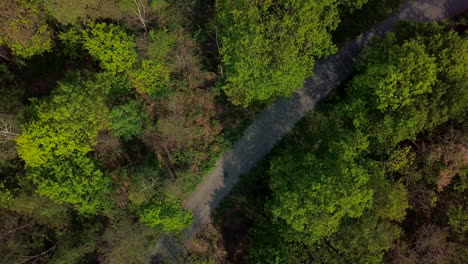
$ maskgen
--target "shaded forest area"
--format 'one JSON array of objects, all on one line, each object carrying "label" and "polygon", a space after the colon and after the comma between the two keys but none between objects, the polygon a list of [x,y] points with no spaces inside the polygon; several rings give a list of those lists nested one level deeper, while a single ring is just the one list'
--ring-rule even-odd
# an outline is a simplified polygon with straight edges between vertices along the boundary
[{"label": "shaded forest area", "polygon": [[[182,209],[182,201],[194,190],[217,159],[240,135],[257,113],[277,98],[290,96],[313,71],[315,61],[335,53],[341,45],[380,21],[398,8],[400,0],[253,1],[245,0],[0,0],[0,249],[1,263],[144,263],[162,233],[170,233],[175,236],[192,223],[191,213]],[[245,182],[220,211],[218,219],[221,231],[206,232],[199,251],[193,249],[184,263],[220,263],[248,261],[252,263],[335,263],[365,261],[371,262],[406,263],[425,258],[429,261],[463,260],[466,231],[466,153],[467,57],[466,22],[439,24],[406,24],[365,51],[357,65],[359,74],[305,120]],[[244,225],[251,227],[247,235]]]}]

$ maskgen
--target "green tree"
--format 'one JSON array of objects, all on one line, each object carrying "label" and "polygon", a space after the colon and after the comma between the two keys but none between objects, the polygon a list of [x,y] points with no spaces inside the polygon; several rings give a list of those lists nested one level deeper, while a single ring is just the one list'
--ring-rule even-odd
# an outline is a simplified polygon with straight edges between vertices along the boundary
[{"label": "green tree", "polygon": [[[351,93],[356,93],[356,98],[360,95],[371,95],[371,109],[376,109],[382,112],[390,112],[400,109],[417,101],[419,96],[428,93],[432,92],[432,87],[436,81],[437,73],[437,66],[435,62],[435,58],[430,56],[425,50],[425,45],[415,40],[411,40],[401,45],[395,45],[396,40],[394,34],[389,34],[383,43],[379,40],[374,41],[372,48],[366,49],[357,65],[358,69],[363,72],[354,78]],[[386,53],[381,51],[386,49]]]},{"label": "green tree", "polygon": [[114,74],[121,73],[130,70],[137,60],[136,45],[132,38],[128,35],[117,25],[102,23],[89,23],[88,28],[82,31],[84,48],[99,62],[102,68]]},{"label": "green tree", "polygon": [[149,204],[142,209],[139,213],[140,221],[141,222],[151,227],[157,227],[161,228],[164,232],[179,232],[183,229],[189,226],[192,222],[192,213],[184,211],[181,205],[181,201],[174,199],[166,199],[164,200],[154,200]]},{"label": "green tree", "polygon": [[25,58],[27,58],[49,51],[52,47],[51,31],[46,22],[46,16],[45,16],[41,5],[32,1],[9,0],[0,2],[0,45],[5,44],[12,50],[13,54]]},{"label": "green tree", "polygon": [[392,184],[382,178],[373,182],[375,190],[372,207],[367,210],[360,218],[348,218],[344,220],[335,234],[321,241],[312,252],[319,263],[382,263],[383,253],[393,247],[395,240],[399,238],[402,233],[401,229],[396,223],[401,221],[405,218],[408,207],[407,192],[404,185],[400,183]]},{"label": "green tree", "polygon": [[143,60],[140,68],[132,72],[130,76],[131,81],[136,89],[138,93],[143,94],[149,95],[154,98],[160,97],[166,94],[170,91],[169,86],[170,79],[169,70],[163,63],[158,63],[151,60]]},{"label": "green tree", "polygon": [[147,52],[148,56],[152,59],[158,61],[167,61],[169,55],[176,45],[176,34],[173,33],[165,29],[156,31],[152,29],[149,33],[149,41]]},{"label": "green tree", "polygon": [[[216,2],[217,20],[221,27],[220,31],[222,47],[220,51],[226,76],[226,83],[223,88],[234,104],[246,106],[256,102],[266,102],[277,97],[291,95],[296,89],[301,87],[306,78],[313,73],[315,60],[332,54],[336,51],[330,32],[337,28],[339,20],[339,5],[345,1],[328,0],[324,1],[309,0],[305,1],[293,0],[277,1],[221,0]],[[359,1],[355,6],[361,6],[364,1]]]},{"label": "green tree", "polygon": [[362,155],[366,150],[369,143],[364,135],[357,133],[328,144],[328,151],[317,156],[312,152],[300,152],[293,145],[271,161],[271,166],[269,170],[272,198],[267,206],[275,217],[284,220],[291,230],[286,236],[289,240],[311,244],[336,232],[343,218],[348,217],[355,218],[361,216],[365,210],[371,206],[373,191],[368,185],[369,180],[381,171],[375,161],[363,159]]},{"label": "green tree", "polygon": [[126,140],[130,140],[134,137],[140,135],[143,131],[143,123],[147,117],[145,113],[141,104],[137,100],[132,100],[125,104],[120,106],[115,107],[111,112],[111,118],[112,122],[111,127],[116,137],[120,137]]},{"label": "green tree", "polygon": [[[319,263],[381,263],[384,252],[392,248],[394,242],[403,233],[396,223],[403,220],[410,205],[417,211],[424,213],[440,203],[435,188],[439,192],[448,186],[455,176],[465,179],[466,172],[460,169],[460,138],[455,145],[443,138],[444,147],[438,146],[435,154],[422,165],[424,169],[414,170],[417,157],[406,142],[451,119],[465,120],[467,111],[462,106],[467,104],[466,71],[467,41],[452,31],[435,23],[421,25],[415,24],[403,24],[395,34],[390,34],[384,39],[378,38],[363,52],[357,63],[358,73],[348,85],[344,95],[334,95],[340,100],[330,99],[317,113],[311,114],[297,132],[288,137],[286,147],[271,159],[269,172],[271,194],[266,206],[275,230],[280,234],[280,238],[272,239],[267,243],[254,243],[253,259],[268,258],[269,262],[291,263],[305,257]],[[456,197],[457,202],[446,205],[453,217],[452,223],[460,230],[464,208],[457,205],[462,203]],[[268,236],[263,224],[253,232],[261,239]],[[425,179],[432,188],[421,187],[418,181]],[[290,250],[302,246],[302,250]]]},{"label": "green tree", "polygon": [[18,149],[18,155],[25,161],[28,177],[36,185],[38,193],[49,197],[55,201],[71,203],[82,213],[95,213],[101,209],[105,200],[103,195],[108,191],[109,180],[95,165],[89,154],[92,150],[98,131],[108,127],[108,112],[99,90],[93,83],[85,81],[77,81],[77,83],[62,83],[52,96],[36,103],[34,107],[37,117],[24,127],[22,135],[17,139]]},{"label": "green tree", "polygon": [[100,254],[100,258],[107,263],[123,264],[130,263],[144,263],[148,260],[154,247],[154,241],[156,241],[161,234],[161,232],[155,228],[148,227],[138,222],[136,222],[133,216],[124,214],[115,219],[112,224],[107,227],[102,235],[102,241],[106,246],[99,246],[97,249]]},{"label": "green tree", "polygon": [[[430,129],[460,114],[468,101],[468,93],[466,87],[467,76],[461,69],[468,66],[464,59],[468,54],[468,42],[457,35],[452,31],[442,32],[437,24],[427,25],[439,32],[433,40],[425,39],[423,31],[419,33],[415,29],[410,39],[404,39],[398,35],[390,34],[384,39],[376,39],[371,46],[365,49],[357,64],[358,74],[351,83],[348,89],[350,103],[346,107],[355,128],[370,132],[371,137],[380,144],[374,144],[374,148],[389,149],[387,145],[393,146],[406,139],[414,140],[417,134],[425,130]],[[441,39],[451,40],[446,42]]]}]

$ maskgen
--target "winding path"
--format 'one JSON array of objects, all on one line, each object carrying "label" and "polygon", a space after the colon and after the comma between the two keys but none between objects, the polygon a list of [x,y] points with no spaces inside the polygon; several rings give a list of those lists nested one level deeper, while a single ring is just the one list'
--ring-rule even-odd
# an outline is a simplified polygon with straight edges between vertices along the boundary
[{"label": "winding path", "polygon": [[[347,44],[336,54],[316,63],[314,76],[306,80],[303,88],[299,90],[292,98],[280,99],[261,113],[244,132],[243,137],[227,152],[218,161],[215,168],[198,188],[184,203],[184,207],[193,212],[194,222],[192,226],[184,232],[184,241],[189,241],[211,221],[211,216],[215,209],[236,184],[241,176],[246,174],[261,160],[268,154],[271,150],[294,126],[298,121],[314,108],[316,103],[327,95],[342,82],[351,77],[354,71],[353,63],[360,51],[376,35],[380,35],[392,30],[398,20],[425,21],[439,20],[456,15],[468,10],[468,0],[409,0],[401,8],[399,12]],[[154,253],[172,256],[179,246],[166,236],[159,241]],[[157,258],[152,258],[151,263],[158,263]]]}]

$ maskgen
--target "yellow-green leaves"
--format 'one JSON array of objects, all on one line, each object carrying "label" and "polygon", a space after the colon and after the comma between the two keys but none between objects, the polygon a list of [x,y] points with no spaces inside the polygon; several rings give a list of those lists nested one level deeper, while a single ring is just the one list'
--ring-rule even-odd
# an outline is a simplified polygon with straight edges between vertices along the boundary
[{"label": "yellow-green leaves", "polygon": [[134,71],[130,75],[132,84],[136,89],[138,93],[145,95],[149,95],[154,98],[162,96],[166,94],[170,91],[168,86],[170,81],[169,69],[162,63],[158,63],[154,61],[150,60],[143,60],[140,68]]},{"label": "yellow-green leaves", "polygon": [[301,1],[294,0],[282,1],[217,0],[217,20],[220,25],[221,49],[223,68],[226,75],[226,83],[223,88],[234,104],[246,106],[256,102],[267,102],[278,97],[289,96],[297,89],[301,87],[306,78],[312,74],[315,59],[324,57],[336,51],[336,47],[333,45],[330,32],[337,27],[339,20],[338,1],[333,0],[311,1],[313,0]]},{"label": "yellow-green leaves", "polygon": [[[430,93],[437,77],[437,67],[435,58],[428,54],[425,50],[425,46],[419,41],[415,40],[411,40],[400,46],[394,44],[384,52],[382,52],[386,46],[396,42],[390,35],[383,44],[377,40],[373,50],[369,50],[362,56],[367,59],[373,53],[381,53],[383,57],[371,65],[367,64],[366,71],[356,77],[353,81],[353,89],[359,90],[359,92],[372,93],[375,95],[373,99],[376,109],[383,111],[393,111],[409,105],[418,99],[418,95]],[[362,65],[370,62],[366,60]]]},{"label": "yellow-green leaves", "polygon": [[134,64],[137,60],[136,45],[132,38],[128,35],[117,25],[102,23],[90,23],[88,29],[82,31],[84,42],[84,48],[99,62],[103,69],[115,74],[125,72],[132,68]]},{"label": "yellow-green leaves", "polygon": [[166,199],[165,201],[155,200],[145,208],[139,213],[140,218],[140,222],[144,223],[151,227],[160,227],[163,231],[168,232],[179,232],[183,229],[189,226],[192,222],[192,213],[184,211],[181,205],[181,201],[177,200]]},{"label": "yellow-green leaves", "polygon": [[103,195],[107,190],[109,181],[105,176],[95,165],[93,161],[88,155],[95,143],[94,139],[99,131],[109,126],[108,113],[98,89],[90,82],[78,81],[73,84],[61,84],[52,96],[37,103],[35,107],[37,118],[24,127],[22,135],[17,139],[19,156],[24,160],[29,177],[37,186],[38,193],[49,197],[57,202],[65,202],[73,204],[77,210],[83,213],[95,213],[103,207]]},{"label": "yellow-green leaves", "polygon": [[8,208],[12,205],[13,197],[13,196],[10,190],[6,188],[5,187],[4,183],[0,182],[0,208]]},{"label": "yellow-green leaves", "polygon": [[368,183],[373,174],[379,174],[378,166],[371,160],[364,160],[362,156],[369,144],[365,136],[361,133],[350,134],[329,144],[327,152],[316,155],[311,152],[305,152],[298,151],[297,146],[291,146],[273,160],[269,171],[270,179],[270,186],[272,190],[272,198],[269,204],[269,208],[274,216],[284,221],[293,231],[288,239],[295,241],[301,241],[305,243],[313,243],[336,232],[342,220],[346,217],[360,217],[366,209],[371,206],[373,192]]},{"label": "yellow-green leaves", "polygon": [[434,23],[420,25],[407,23],[397,34],[390,34],[384,39],[375,39],[373,43],[364,50],[357,64],[358,74],[351,82],[348,88],[351,102],[347,107],[349,115],[357,127],[368,131],[378,144],[374,144],[374,148],[388,149],[388,145],[395,146],[399,141],[415,139],[416,135],[426,129],[430,129],[461,113],[468,102],[468,79],[461,69],[466,68],[467,62],[460,59],[468,57],[468,41]]}]

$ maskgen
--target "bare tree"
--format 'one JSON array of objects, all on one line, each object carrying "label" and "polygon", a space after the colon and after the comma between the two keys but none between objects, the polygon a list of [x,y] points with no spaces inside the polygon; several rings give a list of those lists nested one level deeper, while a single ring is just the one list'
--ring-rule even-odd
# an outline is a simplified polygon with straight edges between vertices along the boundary
[{"label": "bare tree", "polygon": [[12,140],[20,135],[20,134],[14,132],[13,133],[12,126],[8,124],[2,119],[0,119],[0,145],[2,142],[6,142]]},{"label": "bare tree", "polygon": [[[20,134],[13,132],[11,125],[7,124],[4,119],[0,119],[0,132],[1,138],[6,141],[12,140],[20,135]],[[0,143],[2,142],[1,140]]]},{"label": "bare tree", "polygon": [[136,9],[134,9],[134,12],[137,17],[139,24],[144,30],[146,35],[147,32],[146,19],[146,12],[145,3],[142,3],[141,0],[133,0],[136,6]]},{"label": "bare tree", "polygon": [[20,134],[15,132],[12,127],[12,125],[8,124],[4,119],[0,118],[0,160],[7,160],[15,156],[16,154],[16,144],[15,140]]}]

